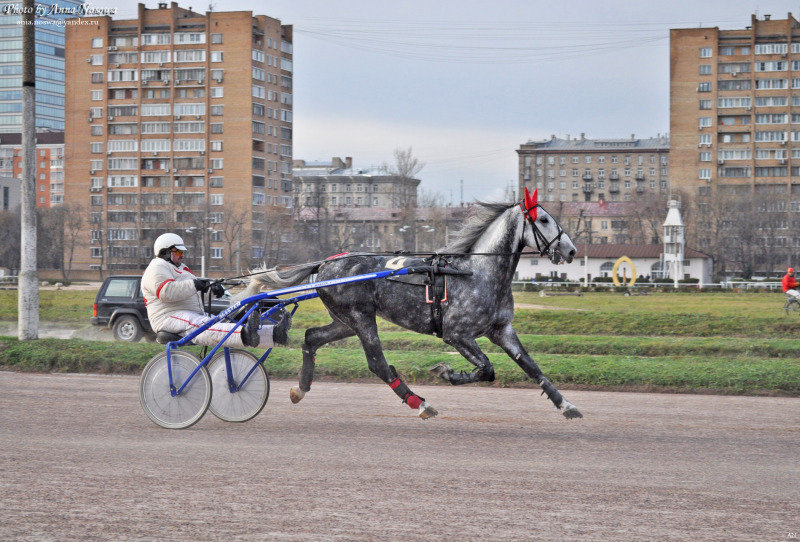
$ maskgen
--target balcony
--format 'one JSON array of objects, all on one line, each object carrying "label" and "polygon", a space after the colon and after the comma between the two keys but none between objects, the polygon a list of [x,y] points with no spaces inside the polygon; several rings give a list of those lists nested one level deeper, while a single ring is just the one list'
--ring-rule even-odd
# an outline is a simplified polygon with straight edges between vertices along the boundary
[{"label": "balcony", "polygon": [[590,181],[594,178],[593,177],[591,173],[584,173],[582,177],[583,180],[586,181]]},{"label": "balcony", "polygon": [[611,183],[609,188],[609,192],[612,193],[619,193],[620,191],[620,189],[618,183]]},{"label": "balcony", "polygon": [[637,193],[643,193],[645,190],[644,183],[642,182],[638,182],[636,183],[636,187],[635,189]]},{"label": "balcony", "polygon": [[591,193],[594,191],[594,187],[592,183],[588,183],[588,182],[584,184],[583,188],[583,192],[586,193]]},{"label": "balcony", "polygon": [[618,173],[611,173],[609,178],[613,181],[615,180],[619,180],[619,178],[620,178]]}]

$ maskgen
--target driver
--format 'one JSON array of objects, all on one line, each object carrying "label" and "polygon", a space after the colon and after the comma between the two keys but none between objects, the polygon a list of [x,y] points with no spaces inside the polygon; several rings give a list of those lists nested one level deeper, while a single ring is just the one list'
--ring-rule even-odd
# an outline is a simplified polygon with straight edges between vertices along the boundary
[{"label": "driver", "polygon": [[794,276],[794,269],[790,267],[787,271],[782,280],[782,289],[785,294],[793,296],[796,299],[800,300],[800,292],[796,291],[799,285]]},{"label": "driver", "polygon": [[[142,288],[149,321],[155,332],[164,331],[182,335],[201,326],[214,317],[203,312],[202,294],[210,290],[218,299],[226,291],[220,283],[212,283],[209,279],[195,277],[183,261],[186,248],[181,237],[173,233],[165,233],[157,238],[154,244],[155,257],[149,264],[142,277]],[[288,343],[288,331],[291,325],[291,317],[286,312],[278,325],[261,325],[259,312],[255,309],[246,322],[228,338],[228,346],[240,346],[270,348],[276,343],[284,345]],[[236,324],[218,322],[192,340],[195,344],[211,346],[217,345]]]}]

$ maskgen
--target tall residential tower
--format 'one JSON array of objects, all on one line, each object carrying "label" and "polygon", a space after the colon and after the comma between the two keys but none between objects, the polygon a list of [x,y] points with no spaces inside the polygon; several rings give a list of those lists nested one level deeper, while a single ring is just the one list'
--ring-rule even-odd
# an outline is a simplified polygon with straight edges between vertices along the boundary
[{"label": "tall residential tower", "polygon": [[285,213],[292,203],[292,28],[272,18],[247,11],[197,13],[173,3],[149,10],[139,3],[137,20],[113,20],[109,17],[95,17],[96,26],[68,26],[66,66],[70,75],[67,86],[65,203],[85,206],[90,222],[87,234],[88,248],[76,258],[76,269],[137,269],[146,264],[152,253],[152,241],[166,230],[181,234],[195,257],[204,252],[212,270],[250,264],[250,259],[263,257],[269,215]]}]

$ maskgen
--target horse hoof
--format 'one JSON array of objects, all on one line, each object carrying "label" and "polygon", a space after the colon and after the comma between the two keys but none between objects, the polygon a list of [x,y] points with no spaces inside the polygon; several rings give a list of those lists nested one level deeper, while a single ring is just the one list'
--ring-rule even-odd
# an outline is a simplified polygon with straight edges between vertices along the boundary
[{"label": "horse hoof", "polygon": [[433,375],[448,381],[453,371],[446,363],[441,362],[429,369],[429,373]]},{"label": "horse hoof", "polygon": [[301,389],[297,387],[292,387],[290,390],[290,399],[292,403],[296,404],[300,402],[303,398],[306,392]]},{"label": "horse hoof", "polygon": [[572,404],[566,401],[564,402],[563,415],[568,419],[573,419],[582,418],[583,416],[577,408]]},{"label": "horse hoof", "polygon": [[426,402],[423,402],[420,406],[418,416],[422,419],[426,419],[434,417],[438,414],[437,410]]}]

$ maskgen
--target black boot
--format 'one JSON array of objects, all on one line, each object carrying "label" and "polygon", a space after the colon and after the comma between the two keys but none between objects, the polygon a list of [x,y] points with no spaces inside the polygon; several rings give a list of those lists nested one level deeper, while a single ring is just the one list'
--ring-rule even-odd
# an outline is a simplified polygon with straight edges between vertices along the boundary
[{"label": "black boot", "polygon": [[291,328],[292,320],[291,314],[281,308],[282,318],[275,326],[273,329],[273,339],[274,343],[282,345],[288,344],[288,332]]},{"label": "black boot", "polygon": [[241,338],[244,345],[255,349],[260,343],[260,338],[258,334],[258,330],[260,326],[261,318],[257,309],[250,314],[246,323],[242,327]]}]

